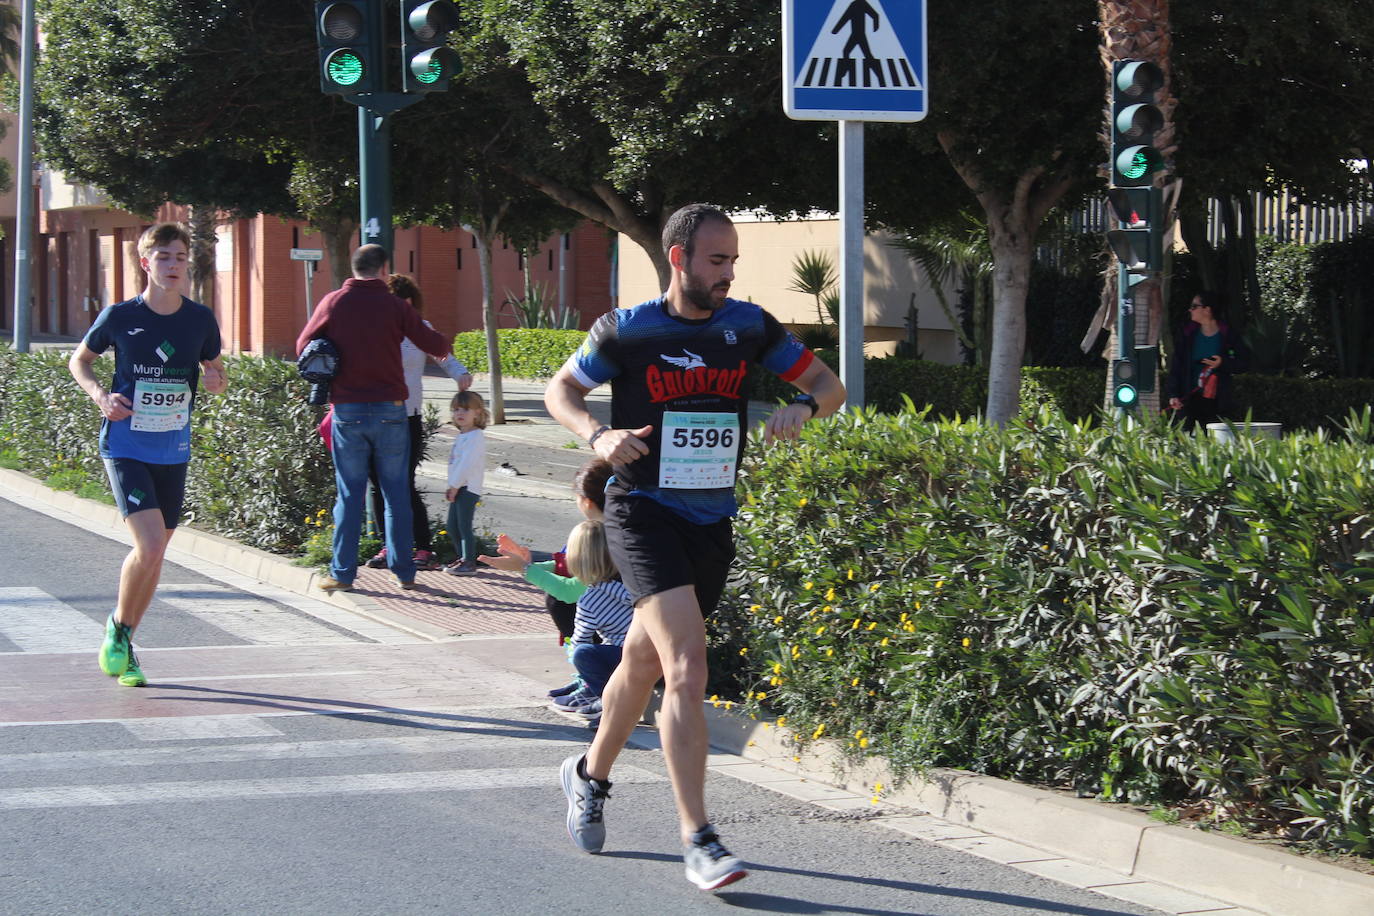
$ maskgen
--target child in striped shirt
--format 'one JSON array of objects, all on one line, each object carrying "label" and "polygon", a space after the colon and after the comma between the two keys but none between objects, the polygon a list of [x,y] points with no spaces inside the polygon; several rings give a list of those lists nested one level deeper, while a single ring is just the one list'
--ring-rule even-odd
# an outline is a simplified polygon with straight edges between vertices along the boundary
[{"label": "child in striped shirt", "polygon": [[[575,527],[570,534],[567,550],[567,566],[577,584],[584,589],[576,598],[571,660],[582,682],[581,689],[554,701],[563,711],[574,711],[591,721],[599,718],[601,693],[621,659],[622,649],[633,615],[633,599],[621,580],[608,551],[603,522],[589,519]],[[556,596],[569,581],[550,572],[529,567],[525,578]],[[546,575],[550,581],[538,581]]]}]

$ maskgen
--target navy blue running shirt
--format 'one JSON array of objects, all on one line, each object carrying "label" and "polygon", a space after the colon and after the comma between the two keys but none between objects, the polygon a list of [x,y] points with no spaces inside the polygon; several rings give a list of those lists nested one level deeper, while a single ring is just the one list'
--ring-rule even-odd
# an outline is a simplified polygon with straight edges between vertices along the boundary
[{"label": "navy blue running shirt", "polygon": [[771,315],[754,303],[730,299],[705,319],[687,319],[673,316],[662,297],[635,306],[606,313],[595,323],[582,345],[566,363],[573,376],[589,390],[609,381],[612,386],[612,426],[623,430],[653,425],[648,454],[628,464],[615,466],[616,480],[635,494],[651,497],[695,524],[710,524],[737,513],[733,484],[744,453],[751,374],[758,365],[791,382],[810,365],[815,356]]},{"label": "navy blue running shirt", "polygon": [[183,296],[179,310],[167,316],[152,311],[141,296],[111,305],[101,312],[83,340],[88,349],[99,355],[111,347],[115,349],[115,369],[110,392],[125,395],[133,405],[134,415],[118,422],[102,421],[98,451],[104,458],[130,458],[153,464],[180,464],[190,460],[190,418],[202,362],[216,359],[221,353],[221,338],[213,311]]}]

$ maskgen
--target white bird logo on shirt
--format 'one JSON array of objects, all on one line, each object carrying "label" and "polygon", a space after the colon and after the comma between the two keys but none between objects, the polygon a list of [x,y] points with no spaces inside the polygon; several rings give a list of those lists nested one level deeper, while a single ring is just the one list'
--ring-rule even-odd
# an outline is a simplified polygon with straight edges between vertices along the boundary
[{"label": "white bird logo on shirt", "polygon": [[661,358],[667,362],[682,369],[687,370],[706,367],[704,360],[698,355],[684,349],[685,357],[674,357],[661,354]]}]

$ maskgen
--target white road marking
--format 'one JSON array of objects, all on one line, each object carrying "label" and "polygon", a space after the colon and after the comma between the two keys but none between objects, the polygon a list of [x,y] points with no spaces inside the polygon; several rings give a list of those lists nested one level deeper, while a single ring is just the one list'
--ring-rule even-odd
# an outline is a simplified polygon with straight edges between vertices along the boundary
[{"label": "white road marking", "polygon": [[[511,741],[518,741],[521,747],[575,747],[575,741],[568,737],[528,738],[515,728],[474,735],[463,726],[437,735],[361,739],[344,739],[187,747],[161,747],[30,753],[0,756],[0,773],[35,773],[47,771],[96,770],[158,766],[279,760],[325,759],[451,753],[470,750],[509,747]],[[535,726],[552,734],[558,731],[557,726]]]},{"label": "white road marking", "polygon": [[229,634],[254,644],[279,646],[333,644],[357,644],[357,636],[340,632],[315,621],[283,610],[254,595],[233,591],[223,586],[211,584],[162,584],[157,589],[156,598]]},{"label": "white road marking", "polygon": [[146,741],[172,741],[222,738],[281,737],[284,733],[265,721],[253,716],[189,716],[182,717],[148,718],[125,723],[124,727],[136,738]]},{"label": "white road marking", "polygon": [[0,588],[0,634],[26,652],[63,654],[84,653],[95,655],[104,637],[104,627],[76,609],[38,588],[26,587]]},{"label": "white road marking", "polygon": [[[537,767],[343,775],[257,779],[222,779],[187,781],[41,787],[0,792],[0,810],[101,807],[140,804],[159,804],[177,801],[205,801],[391,793],[415,793],[538,788],[552,791],[557,785],[556,769],[548,766]],[[616,783],[663,783],[667,778],[629,765],[616,769]]]}]

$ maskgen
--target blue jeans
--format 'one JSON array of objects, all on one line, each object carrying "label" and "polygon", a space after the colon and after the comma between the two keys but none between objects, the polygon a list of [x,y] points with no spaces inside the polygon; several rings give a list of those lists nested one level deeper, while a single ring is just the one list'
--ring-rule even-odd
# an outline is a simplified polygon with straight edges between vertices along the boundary
[{"label": "blue jeans", "polygon": [[475,562],[477,557],[477,540],[474,525],[475,510],[480,500],[479,496],[470,492],[464,487],[458,493],[453,501],[449,503],[447,518],[447,528],[459,560]]},{"label": "blue jeans", "polygon": [[335,404],[332,439],[332,453],[336,474],[337,498],[334,511],[333,555],[330,574],[341,583],[352,583],[356,575],[360,534],[370,467],[375,469],[385,502],[385,538],[388,566],[401,581],[413,581],[416,571],[413,556],[412,512],[408,484],[409,436],[408,422],[403,401]]},{"label": "blue jeans", "polygon": [[572,655],[572,662],[588,693],[601,696],[610,677],[620,662],[622,655],[622,647],[603,644],[582,643],[575,646]]}]

